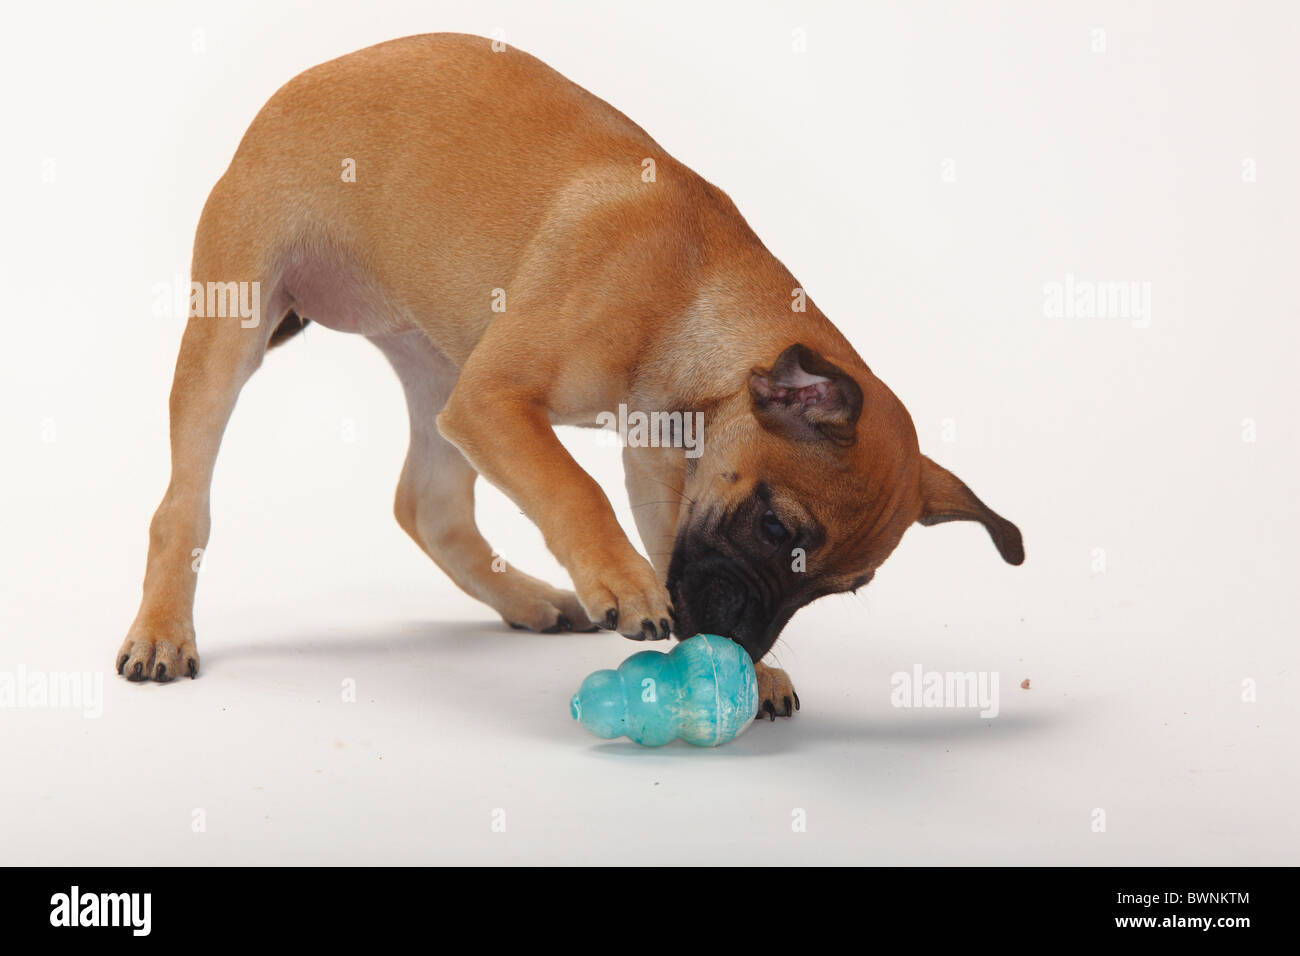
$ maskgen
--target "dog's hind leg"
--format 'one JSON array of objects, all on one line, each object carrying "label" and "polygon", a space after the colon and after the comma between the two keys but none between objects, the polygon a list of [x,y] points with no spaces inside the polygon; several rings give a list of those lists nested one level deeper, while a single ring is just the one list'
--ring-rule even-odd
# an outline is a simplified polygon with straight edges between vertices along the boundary
[{"label": "dog's hind leg", "polygon": [[496,555],[477,527],[474,514],[474,485],[478,475],[456,448],[439,434],[435,420],[457,380],[458,368],[419,330],[393,335],[371,337],[392,365],[404,387],[410,421],[410,443],[395,498],[394,511],[400,526],[462,590],[495,609],[512,626],[544,632],[594,630],[575,595],[519,571]]},{"label": "dog's hind leg", "polygon": [[130,679],[167,681],[182,675],[196,676],[199,664],[192,615],[199,563],[208,540],[210,524],[209,496],[214,467],[222,436],[242,386],[260,363],[273,330],[289,311],[288,299],[269,286],[257,251],[242,239],[241,217],[224,218],[215,190],[201,221],[196,239],[192,279],[208,292],[203,313],[190,317],[183,334],[170,397],[171,480],[152,521],[141,608],[114,659],[115,669]]}]

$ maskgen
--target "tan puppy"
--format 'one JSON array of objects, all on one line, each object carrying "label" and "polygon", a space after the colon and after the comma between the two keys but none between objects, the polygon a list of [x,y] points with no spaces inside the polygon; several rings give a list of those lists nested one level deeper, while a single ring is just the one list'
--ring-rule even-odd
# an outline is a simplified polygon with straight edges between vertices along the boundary
[{"label": "tan puppy", "polygon": [[[114,665],[133,681],[197,675],[192,554],[209,540],[209,486],[223,431],[241,388],[268,350],[310,321],[367,337],[386,354],[405,388],[412,436],[394,507],[401,526],[458,585],[518,626],[544,631],[606,627],[637,639],[709,631],[731,636],[759,662],[795,609],[820,596],[867,583],[913,522],[980,521],[1007,562],[1023,560],[1020,532],[985,506],[955,477],[920,454],[910,415],[753,234],[726,195],[678,163],[621,113],[522,52],[469,36],[440,33],[386,42],[305,71],[277,92],[256,117],[202,212],[192,257],[193,296],[170,399],[173,476],[152,524],[142,605]],[[587,425],[618,411],[699,413],[705,426],[702,454],[630,443],[624,454],[628,492],[651,565],[624,536],[606,497],[556,440],[554,424]],[[479,474],[504,490],[534,522],[573,580],[575,595],[514,570],[494,571],[492,550],[474,525],[473,485]],[[797,699],[784,673],[759,666],[766,712],[788,716]]]}]

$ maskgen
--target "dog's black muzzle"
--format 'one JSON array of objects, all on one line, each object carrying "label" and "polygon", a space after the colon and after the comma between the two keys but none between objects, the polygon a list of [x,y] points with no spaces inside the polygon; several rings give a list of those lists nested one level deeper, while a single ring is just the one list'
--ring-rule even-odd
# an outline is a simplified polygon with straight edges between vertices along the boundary
[{"label": "dog's black muzzle", "polygon": [[706,547],[694,546],[688,540],[675,547],[666,584],[674,606],[676,634],[683,639],[704,632],[726,637],[741,645],[756,663],[766,654],[793,613],[753,570],[740,561]]}]

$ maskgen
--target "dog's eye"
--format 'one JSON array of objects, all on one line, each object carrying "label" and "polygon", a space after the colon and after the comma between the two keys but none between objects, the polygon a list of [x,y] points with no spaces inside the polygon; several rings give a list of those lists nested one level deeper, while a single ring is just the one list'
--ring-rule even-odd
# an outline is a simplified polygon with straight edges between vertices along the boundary
[{"label": "dog's eye", "polygon": [[769,542],[775,545],[780,545],[790,537],[790,532],[769,509],[760,519],[759,528],[761,535]]}]

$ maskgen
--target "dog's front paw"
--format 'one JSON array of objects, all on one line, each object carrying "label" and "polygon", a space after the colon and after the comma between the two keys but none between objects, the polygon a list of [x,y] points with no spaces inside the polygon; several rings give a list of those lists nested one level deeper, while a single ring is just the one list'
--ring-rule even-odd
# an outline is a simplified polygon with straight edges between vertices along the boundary
[{"label": "dog's front paw", "polygon": [[669,594],[651,565],[637,553],[622,562],[608,558],[593,562],[591,572],[575,574],[574,581],[578,597],[591,620],[604,629],[615,630],[632,640],[666,640],[672,632],[673,615]]},{"label": "dog's front paw", "polygon": [[118,651],[114,661],[116,672],[135,682],[151,680],[166,682],[181,676],[197,677],[199,662],[193,626],[179,625],[174,627],[141,629],[133,627]]},{"label": "dog's front paw", "polygon": [[801,708],[799,698],[788,675],[782,670],[770,667],[760,662],[755,665],[759,698],[758,718],[767,717],[769,721],[775,721],[777,716],[788,718]]}]

